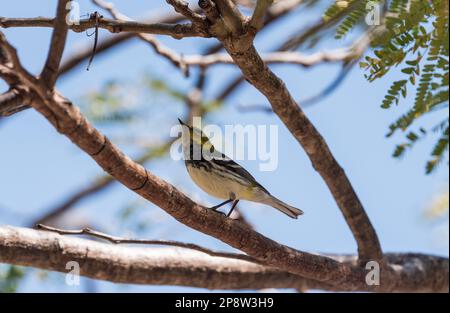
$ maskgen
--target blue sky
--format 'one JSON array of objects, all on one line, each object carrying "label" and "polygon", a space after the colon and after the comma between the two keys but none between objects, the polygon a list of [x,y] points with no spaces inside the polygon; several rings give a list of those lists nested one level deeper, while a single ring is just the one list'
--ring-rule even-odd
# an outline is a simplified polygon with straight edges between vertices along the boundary
[{"label": "blue sky", "polygon": [[[424,166],[435,139],[433,135],[420,142],[401,160],[390,157],[396,144],[403,140],[403,134],[385,138],[389,123],[406,111],[413,98],[413,92],[397,108],[382,110],[380,104],[388,85],[400,75],[394,72],[381,81],[367,83],[360,68],[354,68],[337,91],[305,111],[329,144],[331,150],[349,177],[377,231],[384,250],[395,252],[421,252],[448,256],[448,221],[430,222],[423,218],[424,210],[434,197],[448,187],[448,169],[445,163],[432,175],[424,175]],[[257,112],[244,114],[235,108],[242,104],[267,103],[260,93],[247,84],[228,100],[223,109],[206,117],[208,122],[220,125],[237,124],[279,125],[279,166],[275,172],[259,172],[256,161],[240,161],[272,193],[287,202],[304,210],[306,214],[298,220],[292,220],[273,209],[248,203],[241,203],[241,209],[258,231],[273,239],[301,250],[336,253],[355,253],[356,246],[348,227],[322,179],[313,169],[304,151],[275,115]],[[62,136],[38,113],[28,110],[0,123],[0,224],[24,226],[77,189],[88,184],[103,172],[92,160]],[[66,219],[73,225],[85,220],[115,235],[135,235],[141,237],[179,240],[197,243],[217,249],[230,250],[225,244],[181,225],[160,209],[139,199],[129,191],[117,184],[106,192],[79,204]],[[169,63],[154,53],[147,44],[135,40],[103,56],[96,57],[89,73],[82,65],[58,82],[59,90],[76,103],[87,93],[100,89],[104,82],[113,79],[128,85],[138,84],[145,74],[151,73],[183,91],[188,91],[195,82],[195,77],[187,80]],[[52,274],[44,280],[40,271],[31,271],[19,291],[61,291],[74,292],[90,290],[107,291],[204,291],[190,288],[120,285],[84,280],[79,288],[66,286],[62,275]],[[281,76],[296,99],[304,99],[317,93],[337,75],[338,65],[322,65],[309,69],[293,66],[273,66],[274,71]],[[22,29],[5,29],[6,36],[17,49],[24,65],[33,73],[39,73],[45,60],[51,33],[49,29]],[[167,108],[152,97],[138,100],[149,104],[148,120],[141,120],[140,137],[166,138],[177,117],[182,115],[183,107],[179,103],[161,113],[158,108]],[[207,196],[191,182],[182,162],[167,158],[145,164],[147,168],[204,203],[214,204],[218,201]],[[260,35],[256,44],[260,51],[271,51],[289,34],[318,17],[316,9],[300,21],[298,12]],[[0,2],[0,15],[12,17],[54,16],[56,1],[17,0]],[[116,0],[115,4],[123,13],[136,18],[171,9],[162,1],[132,1]],[[218,66],[209,70],[211,78],[208,82],[206,96],[212,97],[226,80],[232,80],[238,72],[233,66]],[[199,39],[175,40],[161,37],[162,42],[185,54],[201,52],[213,40]],[[64,57],[68,57],[83,46],[92,44],[92,37],[71,32]],[[126,223],[119,216],[129,203],[138,203],[141,209]],[[345,46],[345,42],[332,39],[321,44],[321,49]],[[80,1],[82,14],[95,10],[88,0]],[[433,115],[423,120],[421,125],[429,127],[442,118]],[[109,135],[128,131],[124,127],[114,130],[97,125]],[[131,147],[118,142],[129,154],[136,154]],[[136,231],[136,224],[148,224],[144,230]],[[99,38],[109,35],[103,30]],[[1,82],[2,91],[7,87]]]}]

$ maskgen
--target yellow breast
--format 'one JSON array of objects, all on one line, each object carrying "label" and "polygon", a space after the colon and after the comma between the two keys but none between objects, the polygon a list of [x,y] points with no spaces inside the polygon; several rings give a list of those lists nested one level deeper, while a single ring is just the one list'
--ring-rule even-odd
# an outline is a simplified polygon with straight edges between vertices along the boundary
[{"label": "yellow breast", "polygon": [[188,173],[194,182],[204,191],[210,195],[222,199],[230,199],[230,189],[226,187],[226,183],[225,183],[223,178],[210,172],[208,172],[204,169],[190,166],[187,166]]}]

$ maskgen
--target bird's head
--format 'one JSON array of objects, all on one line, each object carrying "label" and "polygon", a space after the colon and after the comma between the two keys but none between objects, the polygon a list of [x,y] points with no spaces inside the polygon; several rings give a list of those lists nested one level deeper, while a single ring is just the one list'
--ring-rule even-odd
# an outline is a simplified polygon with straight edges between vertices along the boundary
[{"label": "bird's head", "polygon": [[[179,122],[182,127],[182,134],[183,148],[186,152],[191,150],[196,147],[201,149],[200,151],[214,152],[215,148],[203,131],[195,127],[193,127],[185,123],[181,119],[177,118]],[[185,149],[189,147],[189,149]]]}]

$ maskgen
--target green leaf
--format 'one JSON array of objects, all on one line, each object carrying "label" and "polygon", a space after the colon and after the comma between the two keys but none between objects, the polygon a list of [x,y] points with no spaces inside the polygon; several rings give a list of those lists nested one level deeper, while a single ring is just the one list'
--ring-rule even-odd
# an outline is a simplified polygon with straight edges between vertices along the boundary
[{"label": "green leaf", "polygon": [[409,68],[405,68],[400,71],[404,73],[407,74],[412,74],[415,69],[414,67],[407,67]]}]

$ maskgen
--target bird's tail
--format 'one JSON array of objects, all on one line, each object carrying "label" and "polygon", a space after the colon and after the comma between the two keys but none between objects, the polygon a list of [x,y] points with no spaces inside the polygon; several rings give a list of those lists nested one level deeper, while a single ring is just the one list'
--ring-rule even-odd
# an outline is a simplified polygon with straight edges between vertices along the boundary
[{"label": "bird's tail", "polygon": [[270,195],[269,197],[262,201],[261,202],[265,204],[273,207],[277,209],[292,218],[297,219],[299,215],[303,215],[303,211],[299,209],[289,205],[274,197]]}]

